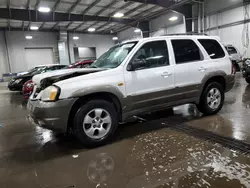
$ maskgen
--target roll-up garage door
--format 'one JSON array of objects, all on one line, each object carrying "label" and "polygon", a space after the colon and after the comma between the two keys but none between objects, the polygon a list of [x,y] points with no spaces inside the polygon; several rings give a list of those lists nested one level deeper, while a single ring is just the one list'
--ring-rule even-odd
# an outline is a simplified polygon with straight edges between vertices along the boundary
[{"label": "roll-up garage door", "polygon": [[28,70],[36,66],[46,64],[53,64],[53,52],[52,48],[45,48],[43,49],[25,49],[25,53],[26,59],[27,70]]}]

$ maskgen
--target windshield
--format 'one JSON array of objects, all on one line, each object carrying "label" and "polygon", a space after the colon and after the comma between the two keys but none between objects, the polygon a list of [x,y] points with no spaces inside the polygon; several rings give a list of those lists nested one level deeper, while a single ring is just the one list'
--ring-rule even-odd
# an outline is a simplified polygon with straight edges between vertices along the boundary
[{"label": "windshield", "polygon": [[88,67],[93,68],[115,68],[119,66],[124,60],[137,43],[138,42],[128,42],[130,43],[126,43],[118,45],[117,45],[111,48],[94,62],[93,64]]},{"label": "windshield", "polygon": [[35,68],[37,69],[32,72],[29,74],[34,75],[39,74],[43,72],[46,68],[47,67],[37,67],[39,68]]},{"label": "windshield", "polygon": [[36,67],[29,70],[28,73],[32,74],[32,73],[41,68],[44,68],[46,66],[42,66],[40,67]]}]

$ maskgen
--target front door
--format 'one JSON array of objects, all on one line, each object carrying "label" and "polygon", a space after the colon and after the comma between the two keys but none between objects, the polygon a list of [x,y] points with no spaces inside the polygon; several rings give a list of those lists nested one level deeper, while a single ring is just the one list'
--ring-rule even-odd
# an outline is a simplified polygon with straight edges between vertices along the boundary
[{"label": "front door", "polygon": [[[160,40],[158,41],[147,42],[142,44],[138,51],[134,55],[126,68],[125,66],[125,73],[124,71],[125,79],[127,96],[130,100],[132,104],[131,107],[133,108],[130,110],[136,110],[154,107],[168,103],[168,97],[171,93],[174,88],[174,67],[170,64],[169,59],[169,55],[166,40]],[[128,69],[134,62],[142,62],[138,68],[138,66],[130,71]]]}]

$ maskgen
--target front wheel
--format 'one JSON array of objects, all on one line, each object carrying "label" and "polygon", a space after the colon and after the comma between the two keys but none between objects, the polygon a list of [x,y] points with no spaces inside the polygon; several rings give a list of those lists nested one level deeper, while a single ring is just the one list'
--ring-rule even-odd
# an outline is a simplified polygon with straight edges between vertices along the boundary
[{"label": "front wheel", "polygon": [[224,90],[220,83],[214,82],[208,85],[203,92],[201,98],[200,97],[200,102],[197,106],[198,109],[205,115],[210,115],[217,114],[221,109],[224,103]]},{"label": "front wheel", "polygon": [[250,77],[248,77],[246,78],[245,79],[248,84],[250,84]]},{"label": "front wheel", "polygon": [[73,129],[76,136],[82,143],[84,145],[88,147],[95,147],[106,144],[112,137],[118,125],[118,115],[114,106],[114,105],[107,101],[103,100],[91,100],[85,104],[81,107],[80,108],[75,116],[74,121],[74,125]]}]

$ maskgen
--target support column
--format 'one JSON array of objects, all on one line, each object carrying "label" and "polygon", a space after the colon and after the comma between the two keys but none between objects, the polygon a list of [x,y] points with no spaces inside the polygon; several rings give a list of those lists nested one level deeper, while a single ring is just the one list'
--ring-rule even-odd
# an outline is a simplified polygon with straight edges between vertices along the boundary
[{"label": "support column", "polygon": [[150,36],[149,25],[149,21],[142,21],[144,22],[139,22],[137,27],[140,29],[141,29],[143,38],[149,37]]},{"label": "support column", "polygon": [[185,17],[186,28],[186,32],[192,32],[192,13],[193,13],[192,9],[193,5],[191,4],[186,4],[184,5],[183,5],[179,7],[174,9],[176,11],[184,15]]},{"label": "support column", "polygon": [[65,65],[69,65],[70,63],[69,57],[68,40],[68,35],[67,31],[60,31],[59,34],[58,46],[59,54],[59,58],[60,64]]}]

